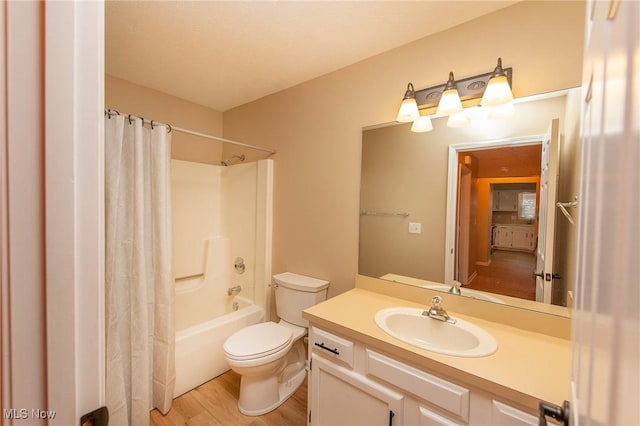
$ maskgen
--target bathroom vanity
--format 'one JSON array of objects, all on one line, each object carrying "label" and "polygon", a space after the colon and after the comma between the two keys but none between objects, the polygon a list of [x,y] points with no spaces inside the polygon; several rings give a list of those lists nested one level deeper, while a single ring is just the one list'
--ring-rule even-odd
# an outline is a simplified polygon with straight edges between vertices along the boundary
[{"label": "bathroom vanity", "polygon": [[451,316],[473,323],[490,333],[498,343],[496,353],[483,357],[464,357],[440,354],[410,345],[387,334],[373,321],[377,311],[394,307],[427,308],[427,292],[424,305],[360,288],[356,288],[306,310],[303,316],[310,321],[309,350],[309,425],[316,425],[518,425],[538,425],[537,408],[540,399],[558,404],[569,397],[570,342],[566,339],[461,314],[447,308],[447,302],[457,296],[443,296],[445,307]]}]

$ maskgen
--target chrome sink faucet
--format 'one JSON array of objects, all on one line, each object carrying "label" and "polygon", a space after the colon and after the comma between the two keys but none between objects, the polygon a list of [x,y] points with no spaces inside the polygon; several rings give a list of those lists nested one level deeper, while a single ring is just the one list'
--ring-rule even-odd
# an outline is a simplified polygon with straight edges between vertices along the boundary
[{"label": "chrome sink faucet", "polygon": [[443,299],[439,296],[434,296],[431,300],[431,305],[430,309],[424,311],[421,315],[427,316],[434,319],[452,324],[456,324],[456,320],[450,317],[446,311],[442,306]]},{"label": "chrome sink faucet", "polygon": [[461,295],[461,289],[460,291],[461,284],[460,282],[456,280],[452,280],[450,284],[452,285],[448,291],[450,294],[457,295]]}]

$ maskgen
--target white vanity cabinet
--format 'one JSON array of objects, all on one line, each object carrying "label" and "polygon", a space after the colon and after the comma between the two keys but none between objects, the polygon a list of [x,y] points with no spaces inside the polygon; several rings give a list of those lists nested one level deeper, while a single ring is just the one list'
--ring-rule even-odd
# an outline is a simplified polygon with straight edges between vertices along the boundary
[{"label": "white vanity cabinet", "polygon": [[311,408],[309,418],[311,425],[342,425],[346,426],[367,425],[404,425],[402,418],[404,395],[392,390],[353,371],[316,354],[311,355],[311,386],[309,392],[309,399]]},{"label": "white vanity cabinet", "polygon": [[462,383],[457,383],[374,348],[311,324],[309,339],[310,366],[308,415],[309,425],[377,425],[392,426],[409,425],[424,426],[487,425],[538,425],[537,417],[516,407],[508,401]]}]

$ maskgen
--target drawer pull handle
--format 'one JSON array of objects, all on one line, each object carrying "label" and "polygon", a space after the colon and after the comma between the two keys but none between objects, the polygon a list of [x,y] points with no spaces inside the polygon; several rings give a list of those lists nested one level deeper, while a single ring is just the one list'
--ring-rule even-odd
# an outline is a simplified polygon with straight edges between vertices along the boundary
[{"label": "drawer pull handle", "polygon": [[339,352],[337,348],[336,349],[332,349],[328,347],[326,347],[324,343],[317,343],[316,341],[315,345],[319,347],[336,355],[339,355]]}]

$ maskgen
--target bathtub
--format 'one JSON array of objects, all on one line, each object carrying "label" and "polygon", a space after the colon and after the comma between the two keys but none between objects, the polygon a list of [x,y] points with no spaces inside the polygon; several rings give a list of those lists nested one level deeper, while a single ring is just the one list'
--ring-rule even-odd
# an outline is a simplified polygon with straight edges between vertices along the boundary
[{"label": "bathtub", "polygon": [[[238,296],[229,299],[224,313],[213,319],[176,331],[175,351],[176,381],[174,398],[200,385],[229,370],[222,348],[224,342],[230,335],[244,327],[264,321],[265,313],[263,308],[254,304],[248,299]],[[238,309],[234,311],[234,305]]]}]

